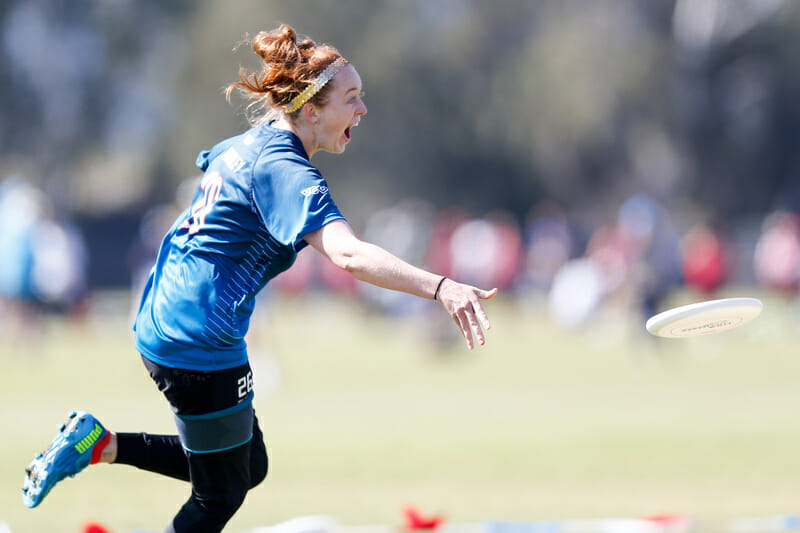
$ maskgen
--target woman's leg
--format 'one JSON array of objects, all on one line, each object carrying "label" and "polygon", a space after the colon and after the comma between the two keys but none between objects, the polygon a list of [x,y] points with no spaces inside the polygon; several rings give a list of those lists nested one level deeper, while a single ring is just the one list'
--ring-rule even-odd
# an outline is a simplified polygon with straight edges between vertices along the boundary
[{"label": "woman's leg", "polygon": [[[116,454],[110,462],[130,465],[148,471],[185,481],[190,481],[189,466],[189,461],[177,435],[157,435],[145,433],[116,433],[112,438],[116,439]],[[260,483],[266,476],[268,469],[268,459],[262,433],[254,415],[253,434],[251,442],[249,459],[250,465],[250,489]]]},{"label": "woman's leg", "polygon": [[192,494],[179,511],[166,531],[168,533],[215,533],[221,531],[225,525],[242,504],[251,485],[249,463],[251,443],[247,443],[232,449],[210,453],[187,453],[188,462],[192,481]]},{"label": "woman's leg", "polygon": [[190,481],[188,461],[181,445],[178,435],[156,435],[144,433],[116,433],[117,451],[114,463],[130,465],[148,471],[185,481]]},{"label": "woman's leg", "polygon": [[[268,459],[262,433],[249,401],[249,394],[247,404],[252,421],[249,441],[244,445],[232,447],[227,453],[194,454],[185,450],[178,435],[153,435],[145,433],[114,433],[107,430],[91,414],[84,411],[73,412],[45,451],[37,455],[27,468],[22,489],[23,503],[29,507],[36,507],[60,480],[75,475],[91,464],[99,462],[112,462],[129,465],[185,481],[197,478],[198,489],[194,503],[187,508],[200,513],[210,513],[220,517],[232,515],[241,504],[245,493],[264,479],[268,469]],[[176,413],[213,413],[209,406],[230,404],[230,394],[220,394],[222,390],[229,389],[231,372],[211,373],[196,372],[183,375],[183,371],[155,366],[146,362],[151,374],[170,401]],[[224,487],[206,487],[208,478],[220,469],[221,464],[227,472],[223,474]],[[207,385],[198,387],[174,387],[177,381],[189,385],[195,382]],[[250,371],[246,365],[241,369],[234,369],[233,374]],[[235,380],[237,398],[239,394],[240,377]],[[253,380],[245,373],[248,383]]]},{"label": "woman's leg", "polygon": [[[179,511],[166,531],[172,533],[193,532],[200,533],[221,531],[243,502],[248,490],[263,479],[267,470],[267,458],[262,435],[252,408],[250,387],[243,388],[242,383],[252,386],[252,377],[249,365],[213,372],[202,372],[163,367],[144,359],[152,377],[172,407],[179,433],[177,441],[172,437],[154,439],[143,436],[122,438],[120,450],[127,447],[131,450],[138,448],[133,459],[126,457],[127,451],[122,451],[122,458],[131,464],[186,480],[185,466],[192,485],[191,496]],[[168,458],[177,459],[179,445],[184,455],[179,467],[166,467]]]}]

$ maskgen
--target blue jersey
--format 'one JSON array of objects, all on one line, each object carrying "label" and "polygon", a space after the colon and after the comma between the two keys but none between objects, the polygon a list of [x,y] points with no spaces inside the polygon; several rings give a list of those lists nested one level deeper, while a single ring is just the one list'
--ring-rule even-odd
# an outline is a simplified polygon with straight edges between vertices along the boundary
[{"label": "blue jersey", "polygon": [[147,358],[160,365],[195,370],[220,370],[244,364],[247,360],[245,337],[257,294],[273,277],[292,266],[298,252],[306,246],[303,236],[343,217],[333,201],[325,181],[318,170],[311,164],[300,140],[295,134],[263,124],[222,142],[198,156],[197,164],[204,174],[190,207],[179,216],[164,238],[155,265],[149,274],[134,327],[137,349]]}]

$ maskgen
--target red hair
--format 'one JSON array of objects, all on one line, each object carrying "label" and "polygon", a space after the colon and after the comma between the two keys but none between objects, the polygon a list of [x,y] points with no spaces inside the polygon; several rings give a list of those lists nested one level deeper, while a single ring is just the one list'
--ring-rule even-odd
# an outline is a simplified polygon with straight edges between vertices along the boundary
[{"label": "red hair", "polygon": [[[225,92],[229,101],[234,89],[242,94],[249,102],[246,108],[247,119],[252,123],[257,123],[266,118],[274,117],[279,109],[290,103],[292,99],[305,89],[326,67],[342,55],[334,48],[324,44],[319,45],[307,38],[299,42],[296,31],[290,26],[283,24],[279,28],[269,31],[261,31],[251,39],[247,39],[244,44],[250,44],[255,52],[264,60],[260,71],[250,70],[240,66],[239,81],[229,84]],[[329,83],[308,101],[321,106],[326,103]]]}]

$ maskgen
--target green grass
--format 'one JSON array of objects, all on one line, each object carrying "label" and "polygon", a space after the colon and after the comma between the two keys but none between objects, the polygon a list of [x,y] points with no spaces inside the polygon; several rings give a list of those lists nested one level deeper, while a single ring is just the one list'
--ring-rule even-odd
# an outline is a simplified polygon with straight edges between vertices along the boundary
[{"label": "green grass", "polygon": [[[306,297],[263,305],[250,342],[257,386],[256,408],[271,456],[269,479],[253,491],[228,528],[236,532],[310,514],[329,514],[345,525],[402,523],[400,508],[410,503],[429,513],[443,513],[449,522],[583,518],[676,513],[707,520],[797,512],[800,489],[800,385],[800,337],[793,306],[777,300],[765,300],[765,311],[757,321],[727,334],[690,340],[655,342],[641,333],[642,325],[624,314],[608,312],[584,330],[560,331],[538,310],[523,310],[501,299],[486,304],[493,324],[486,346],[469,353],[456,338],[434,344],[430,335],[441,327],[454,336],[453,324],[431,303],[431,314],[413,319],[390,319],[350,301]],[[23,507],[19,492],[24,466],[50,439],[70,408],[89,409],[115,431],[173,432],[171,413],[135,354],[127,315],[105,311],[78,326],[49,321],[32,339],[0,341],[0,399],[5,427],[0,457],[0,517],[14,532],[77,531],[84,520],[98,519],[117,532],[163,528],[188,495],[188,485],[119,465],[99,465],[58,486],[37,510]],[[280,368],[280,383],[274,388],[264,386],[271,368]]]}]

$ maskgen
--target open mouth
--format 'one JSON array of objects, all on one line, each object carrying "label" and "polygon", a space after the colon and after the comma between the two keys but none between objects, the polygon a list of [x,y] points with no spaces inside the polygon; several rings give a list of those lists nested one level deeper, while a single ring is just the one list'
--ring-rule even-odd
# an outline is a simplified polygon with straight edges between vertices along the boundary
[{"label": "open mouth", "polygon": [[352,127],[347,127],[344,131],[344,135],[347,140],[349,141],[351,138],[351,131]]}]

